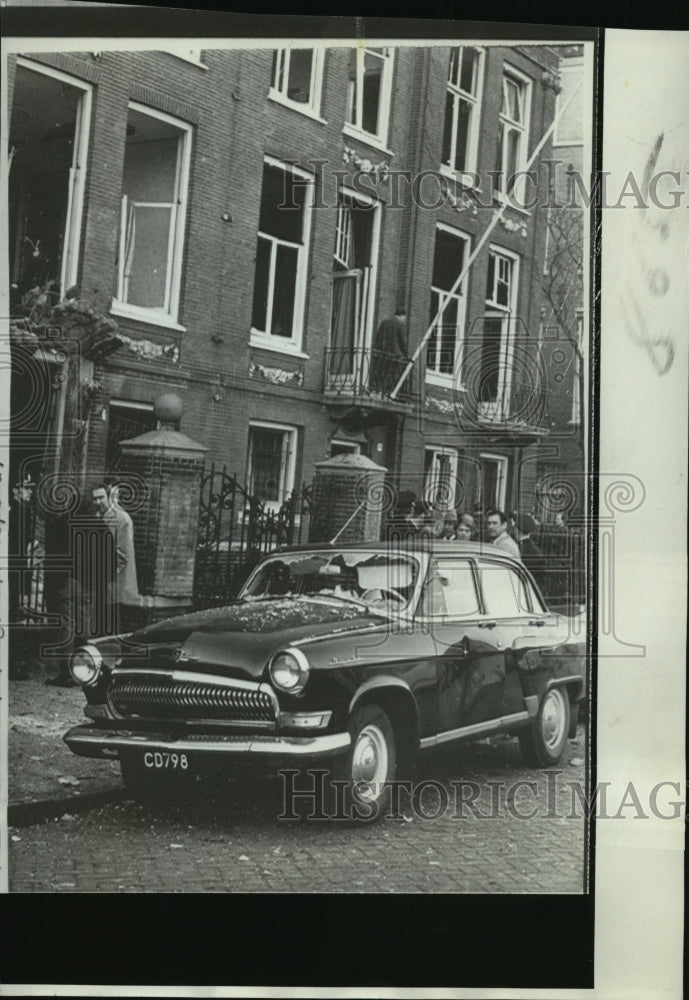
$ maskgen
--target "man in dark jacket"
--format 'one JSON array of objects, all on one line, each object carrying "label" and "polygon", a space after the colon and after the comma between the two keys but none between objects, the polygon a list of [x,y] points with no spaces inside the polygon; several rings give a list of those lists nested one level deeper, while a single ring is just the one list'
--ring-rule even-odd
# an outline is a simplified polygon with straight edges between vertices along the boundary
[{"label": "man in dark jacket", "polygon": [[407,364],[408,346],[408,334],[406,309],[398,309],[393,316],[383,320],[379,325],[374,338],[372,354],[370,388],[379,391],[392,391]]}]

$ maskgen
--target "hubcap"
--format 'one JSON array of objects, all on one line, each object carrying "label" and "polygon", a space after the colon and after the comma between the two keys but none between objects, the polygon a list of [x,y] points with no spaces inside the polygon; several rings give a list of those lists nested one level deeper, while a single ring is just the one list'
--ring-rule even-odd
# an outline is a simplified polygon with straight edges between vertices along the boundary
[{"label": "hubcap", "polygon": [[352,762],[352,778],[358,794],[361,798],[370,799],[377,798],[379,786],[386,780],[388,771],[388,750],[384,735],[377,726],[370,724],[363,728],[358,737],[353,751]]},{"label": "hubcap", "polygon": [[566,713],[562,693],[558,690],[553,690],[547,695],[543,705],[541,725],[543,740],[548,749],[553,750],[559,747],[564,735],[565,719]]}]

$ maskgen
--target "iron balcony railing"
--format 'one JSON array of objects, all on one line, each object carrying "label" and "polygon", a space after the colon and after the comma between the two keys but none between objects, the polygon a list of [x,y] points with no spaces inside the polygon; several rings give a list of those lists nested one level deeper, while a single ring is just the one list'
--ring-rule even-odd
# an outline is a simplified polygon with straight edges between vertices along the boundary
[{"label": "iron balcony railing", "polygon": [[[348,398],[357,397],[364,397],[372,402],[376,400],[392,400],[392,393],[409,362],[409,358],[370,348],[343,347],[326,349],[325,357],[324,389],[326,393]],[[412,376],[410,372],[393,401],[402,403],[410,401],[412,394]]]},{"label": "iron balcony railing", "polygon": [[529,383],[513,382],[510,387],[497,392],[487,387],[480,387],[476,394],[468,393],[467,404],[477,420],[483,424],[529,428],[545,431],[549,428],[549,400],[550,392],[542,386],[535,386]]}]

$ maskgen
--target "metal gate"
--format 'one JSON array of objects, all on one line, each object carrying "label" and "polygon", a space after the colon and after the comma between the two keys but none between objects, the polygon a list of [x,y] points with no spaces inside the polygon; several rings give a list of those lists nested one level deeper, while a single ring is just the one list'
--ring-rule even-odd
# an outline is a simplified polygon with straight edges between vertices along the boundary
[{"label": "metal gate", "polygon": [[307,521],[310,515],[312,491],[310,484],[294,491],[279,506],[263,503],[240,484],[235,474],[229,474],[226,468],[213,464],[202,480],[200,503],[199,529],[196,554],[194,585],[194,603],[197,608],[221,605],[234,598],[249,573],[263,555],[283,545],[300,544],[308,535]]}]

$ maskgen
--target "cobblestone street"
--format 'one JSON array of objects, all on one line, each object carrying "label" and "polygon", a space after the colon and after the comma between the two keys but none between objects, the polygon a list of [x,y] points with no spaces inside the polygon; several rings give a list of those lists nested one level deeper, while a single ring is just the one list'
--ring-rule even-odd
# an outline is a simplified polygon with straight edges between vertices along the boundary
[{"label": "cobblestone street", "polygon": [[585,890],[585,818],[577,790],[584,796],[584,730],[580,725],[577,741],[571,741],[559,767],[547,773],[524,768],[517,740],[502,738],[430,753],[421,759],[415,785],[425,782],[412,819],[384,819],[374,825],[349,826],[333,822],[277,819],[283,808],[283,781],[277,777],[230,782],[221,792],[203,797],[191,806],[161,814],[127,800],[72,814],[67,803],[62,817],[30,826],[10,828],[10,890],[16,892],[169,892],[580,893]]}]

